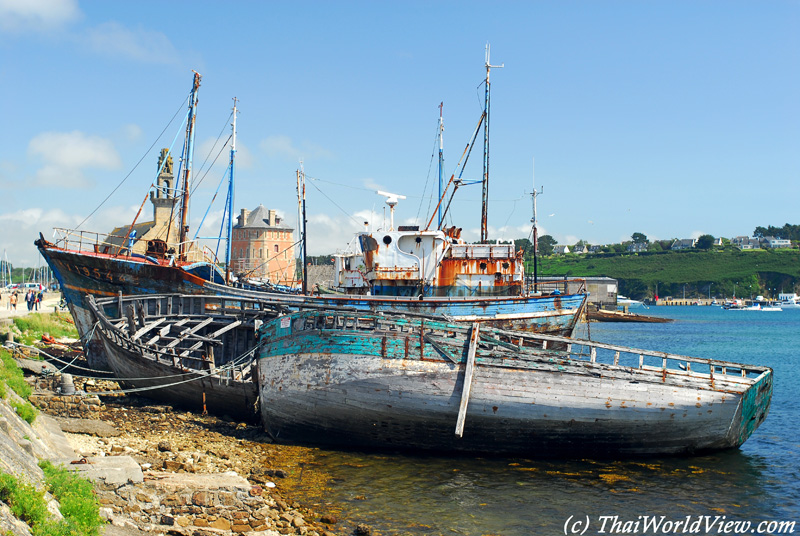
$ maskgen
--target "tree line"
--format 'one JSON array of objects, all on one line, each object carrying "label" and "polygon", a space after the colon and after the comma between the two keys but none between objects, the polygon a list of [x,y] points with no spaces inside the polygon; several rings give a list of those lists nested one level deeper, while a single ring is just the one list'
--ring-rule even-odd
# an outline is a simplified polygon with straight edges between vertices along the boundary
[{"label": "tree line", "polygon": [[[631,240],[614,244],[602,245],[598,251],[602,253],[624,253],[628,251],[628,247],[632,244],[646,245],[646,251],[651,252],[668,251],[676,239],[658,240],[650,241],[646,235],[640,232],[634,232],[631,236]],[[800,225],[792,225],[787,223],[782,227],[767,226],[769,227],[757,226],[753,232],[752,237],[763,238],[770,236],[795,242],[800,242]],[[543,235],[538,238],[537,254],[546,256],[554,253],[554,247],[559,243],[550,235]],[[697,238],[694,248],[701,250],[710,250],[718,240],[711,234],[704,234]],[[517,248],[523,250],[527,256],[533,254],[533,245],[528,238],[514,240]],[[574,244],[570,244],[569,247],[588,246],[591,245],[582,239]],[[723,238],[723,243],[728,242]]]}]

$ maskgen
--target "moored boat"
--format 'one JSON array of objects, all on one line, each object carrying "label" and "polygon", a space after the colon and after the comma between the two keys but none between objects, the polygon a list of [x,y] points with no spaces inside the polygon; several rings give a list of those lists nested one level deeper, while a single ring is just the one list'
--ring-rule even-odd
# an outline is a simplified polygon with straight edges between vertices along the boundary
[{"label": "moored boat", "polygon": [[266,431],[280,441],[341,446],[540,456],[574,456],[690,454],[738,447],[754,432],[768,414],[772,390],[772,371],[768,367],[750,366],[710,359],[703,359],[552,336],[505,331],[475,324],[471,327],[439,320],[356,313],[304,311],[269,320],[259,330],[258,379],[262,418]]},{"label": "moored boat", "polygon": [[208,412],[242,421],[257,421],[257,389],[254,382],[255,334],[258,323],[277,315],[279,309],[260,301],[223,299],[202,296],[160,295],[133,296],[96,300],[90,294],[86,301],[94,323],[93,328],[104,347],[109,367],[125,390],[166,403],[200,412]]}]

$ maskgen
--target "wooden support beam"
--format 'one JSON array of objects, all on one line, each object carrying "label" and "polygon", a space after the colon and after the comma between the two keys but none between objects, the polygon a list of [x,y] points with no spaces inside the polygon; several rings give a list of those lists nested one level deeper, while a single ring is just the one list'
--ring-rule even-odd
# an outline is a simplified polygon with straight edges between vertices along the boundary
[{"label": "wooden support beam", "polygon": [[441,355],[449,360],[455,364],[459,363],[460,359],[453,356],[445,347],[435,340],[431,335],[425,334],[424,339],[436,349]]},{"label": "wooden support beam", "polygon": [[135,332],[131,338],[131,340],[135,341],[143,335],[159,325],[165,321],[167,317],[161,317],[156,320],[146,325]]},{"label": "wooden support beam", "polygon": [[473,377],[475,356],[479,335],[479,323],[475,321],[472,325],[472,329],[467,357],[461,399],[455,433],[456,437],[463,437],[463,433],[464,425],[471,388],[472,378]]},{"label": "wooden support beam", "polygon": [[190,352],[198,349],[205,343],[213,342],[221,344],[221,341],[211,341],[211,339],[215,339],[226,332],[238,326],[243,323],[241,321],[237,320],[223,327],[211,334],[206,338],[186,349],[181,355],[186,356]]},{"label": "wooden support beam", "polygon": [[171,348],[178,345],[182,341],[193,334],[212,322],[213,322],[213,318],[210,317],[192,327],[182,331],[178,338],[167,345],[167,348]]}]

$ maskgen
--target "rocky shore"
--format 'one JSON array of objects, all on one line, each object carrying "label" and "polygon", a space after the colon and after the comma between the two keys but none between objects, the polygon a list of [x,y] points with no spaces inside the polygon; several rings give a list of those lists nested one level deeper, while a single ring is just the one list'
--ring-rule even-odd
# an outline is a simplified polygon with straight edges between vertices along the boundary
[{"label": "rocky shore", "polygon": [[[313,463],[314,449],[273,444],[257,425],[242,423],[230,418],[196,414],[157,404],[135,396],[93,395],[115,391],[118,387],[115,382],[75,378],[75,395],[58,394],[59,375],[30,376],[36,390],[29,400],[58,424],[74,454],[70,464],[94,481],[103,516],[110,522],[105,533],[192,535],[205,536],[216,534],[330,536],[377,534],[368,527],[342,518],[340,509],[323,499],[328,476],[308,469]],[[290,498],[301,490],[315,490],[318,498],[312,509]],[[41,367],[41,361],[35,361],[26,368],[36,371]]]}]

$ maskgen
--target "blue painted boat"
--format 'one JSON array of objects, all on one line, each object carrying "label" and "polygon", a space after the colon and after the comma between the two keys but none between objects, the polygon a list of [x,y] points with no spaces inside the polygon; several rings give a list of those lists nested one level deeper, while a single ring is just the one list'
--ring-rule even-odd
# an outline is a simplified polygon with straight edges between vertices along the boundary
[{"label": "blue painted boat", "polygon": [[772,369],[676,355],[553,336],[505,331],[480,324],[464,325],[438,320],[331,311],[302,311],[267,321],[259,330],[258,379],[261,415],[266,431],[279,441],[319,445],[535,456],[680,455],[735,448],[742,444],[767,417],[772,393]]}]

